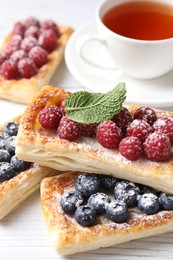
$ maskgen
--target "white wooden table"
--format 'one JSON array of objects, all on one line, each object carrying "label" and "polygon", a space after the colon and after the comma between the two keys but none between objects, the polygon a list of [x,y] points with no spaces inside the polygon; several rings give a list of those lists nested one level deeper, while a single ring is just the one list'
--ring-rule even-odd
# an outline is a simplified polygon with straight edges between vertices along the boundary
[{"label": "white wooden table", "polygon": [[[25,201],[24,204],[17,209],[7,217],[0,223],[0,260],[35,260],[44,259],[48,260],[57,259],[69,259],[82,260],[93,259],[97,260],[126,259],[130,260],[143,259],[158,260],[169,259],[173,259],[173,234],[167,234],[160,236],[134,241],[110,248],[101,249],[87,253],[79,254],[63,258],[54,253],[44,222],[41,210],[39,195],[39,191],[38,191]],[[99,0],[0,0],[0,39],[2,39],[10,29],[16,20],[25,18],[31,15],[41,18],[51,18],[62,24],[70,25],[76,28],[88,21],[93,19],[96,6]],[[52,80],[52,84],[61,86],[63,88],[71,90],[78,90],[83,88],[72,76],[68,71],[64,62],[63,62],[55,77]],[[23,111],[24,106],[1,100],[0,101],[0,123],[17,115]]]}]

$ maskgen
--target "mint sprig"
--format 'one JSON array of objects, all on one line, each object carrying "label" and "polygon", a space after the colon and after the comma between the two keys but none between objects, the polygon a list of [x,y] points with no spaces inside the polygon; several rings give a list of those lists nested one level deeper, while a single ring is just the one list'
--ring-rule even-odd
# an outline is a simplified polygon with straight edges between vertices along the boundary
[{"label": "mint sprig", "polygon": [[81,91],[73,93],[68,96],[65,101],[65,105],[66,117],[76,122],[86,124],[93,124],[102,122],[113,118],[113,116],[119,112],[126,97],[125,94],[126,94],[125,83],[119,83],[116,87],[106,93],[92,93],[84,91]]}]

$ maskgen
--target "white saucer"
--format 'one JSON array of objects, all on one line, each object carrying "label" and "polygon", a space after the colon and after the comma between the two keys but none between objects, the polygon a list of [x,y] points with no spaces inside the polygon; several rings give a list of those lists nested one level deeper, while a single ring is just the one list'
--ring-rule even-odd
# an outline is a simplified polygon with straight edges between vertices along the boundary
[{"label": "white saucer", "polygon": [[[102,69],[100,69],[85,63],[78,54],[77,49],[77,45],[78,39],[82,36],[86,34],[97,34],[96,25],[94,21],[91,21],[86,24],[82,26],[78,29],[73,34],[68,42],[65,53],[65,58],[68,68],[74,77],[86,88],[91,91],[100,92],[104,92],[109,90],[113,88],[117,83],[122,82],[126,83],[127,92],[127,96],[126,100],[127,102],[153,106],[158,107],[167,107],[173,105],[173,72],[171,72],[162,77],[156,79],[148,80],[139,80],[131,78],[125,75],[121,71],[117,71]],[[88,44],[84,50],[86,55],[96,60],[101,60],[105,63],[105,62],[109,62],[107,58],[107,54],[105,50],[99,45],[93,42]]]}]

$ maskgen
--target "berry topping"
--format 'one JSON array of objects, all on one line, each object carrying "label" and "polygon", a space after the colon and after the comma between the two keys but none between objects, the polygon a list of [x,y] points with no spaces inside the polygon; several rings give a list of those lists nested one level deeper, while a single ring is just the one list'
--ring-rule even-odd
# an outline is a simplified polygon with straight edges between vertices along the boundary
[{"label": "berry topping", "polygon": [[21,22],[16,22],[14,25],[12,33],[14,34],[12,35],[19,35],[23,36],[24,35],[25,27]]},{"label": "berry topping", "polygon": [[100,215],[104,213],[105,213],[105,209],[107,205],[107,204],[111,202],[111,200],[108,195],[107,195],[103,193],[98,192],[94,194],[89,197],[88,201],[88,205],[93,207],[96,211],[97,214]]},{"label": "berry topping", "polygon": [[65,193],[61,198],[61,199],[60,203],[62,208],[64,212],[71,214],[75,212],[78,207],[83,203],[83,199],[80,193],[73,191],[72,191]]},{"label": "berry topping", "polygon": [[58,37],[60,34],[59,30],[57,26],[54,22],[55,21],[50,20],[52,19],[46,19],[48,20],[44,20],[41,24],[41,27],[46,30],[48,29],[52,29],[50,30],[54,31],[54,32]]},{"label": "berry topping", "polygon": [[86,205],[78,207],[76,211],[75,212],[75,219],[80,225],[84,227],[88,227],[94,224],[96,217],[96,212],[94,208],[88,205]]},{"label": "berry topping", "polygon": [[18,76],[18,69],[16,64],[9,60],[6,60],[1,66],[1,74],[4,78],[8,80],[12,79],[16,79]]},{"label": "berry topping", "polygon": [[153,125],[154,132],[155,131],[156,131],[160,133],[162,133],[168,136],[171,142],[173,142],[173,119],[170,117],[163,117],[158,119],[157,120]]},{"label": "berry topping", "polygon": [[6,58],[4,54],[2,53],[0,53],[0,66],[6,59]]},{"label": "berry topping", "polygon": [[39,27],[33,25],[29,27],[28,28],[25,32],[25,37],[30,36],[31,36],[37,39],[39,37],[40,31]]},{"label": "berry topping", "polygon": [[120,142],[122,138],[121,134],[121,130],[117,127],[115,123],[110,120],[104,122],[99,124],[96,131],[96,137],[99,143],[103,146],[107,148],[112,149],[118,148]]},{"label": "berry topping", "polygon": [[17,65],[19,61],[23,58],[27,57],[27,55],[25,51],[23,50],[18,50],[14,52],[13,52],[10,58],[10,59],[13,63]]},{"label": "berry topping", "polygon": [[60,106],[61,110],[63,116],[65,116],[66,112],[65,111],[65,102],[63,101]]},{"label": "berry topping", "polygon": [[156,196],[158,192],[154,189],[151,187],[143,185],[140,185],[140,188],[141,194],[150,193],[156,194]]},{"label": "berry topping", "polygon": [[14,35],[11,40],[9,45],[12,46],[16,47],[18,50],[20,48],[21,40],[22,42],[22,37],[19,35]]},{"label": "berry topping", "polygon": [[167,211],[172,210],[173,210],[173,195],[170,195],[165,193],[161,193],[160,197],[159,198],[160,203],[162,207],[164,210],[169,210]]},{"label": "berry topping", "polygon": [[87,197],[88,197],[93,194],[97,192],[98,192],[100,185],[100,180],[97,176],[90,174],[82,174],[78,176],[77,177],[75,181],[75,187],[78,192],[81,193],[82,196]]},{"label": "berry topping", "polygon": [[138,206],[140,210],[149,215],[157,213],[159,210],[160,206],[158,197],[155,194],[151,193],[145,193],[147,194],[140,195],[138,199]]},{"label": "berry topping", "polygon": [[19,49],[18,46],[12,45],[14,44],[9,43],[3,50],[3,55],[8,59],[9,59],[13,52]]},{"label": "berry topping", "polygon": [[112,191],[114,188],[116,184],[117,180],[117,179],[111,176],[107,175],[102,175],[101,173],[100,178],[101,182],[101,186],[105,189],[109,191]]},{"label": "berry topping", "polygon": [[0,152],[0,162],[10,162],[11,157],[9,153],[7,153],[9,152],[3,149],[1,149]]},{"label": "berry topping", "polygon": [[31,164],[32,163],[21,160],[15,156],[14,155],[11,159],[11,163],[14,167],[17,172],[22,172],[29,168],[31,165]]},{"label": "berry topping", "polygon": [[171,145],[168,136],[160,133],[155,132],[151,134],[150,134],[145,141],[143,146],[144,148],[144,152],[148,159],[155,161],[163,161],[168,159],[170,155],[171,149]]},{"label": "berry topping", "polygon": [[127,130],[127,136],[133,136],[139,138],[142,142],[145,141],[146,137],[152,132],[152,130],[150,126],[146,121],[142,120],[135,119],[128,127]]},{"label": "berry topping", "polygon": [[126,132],[127,127],[129,126],[132,121],[132,117],[129,112],[127,108],[122,107],[119,113],[113,117],[112,121],[115,122],[118,127],[121,128],[122,133],[125,134]]},{"label": "berry topping", "polygon": [[64,116],[61,120],[59,126],[57,130],[57,133],[60,139],[65,139],[71,141],[73,141],[80,137],[81,133],[81,131],[78,123],[72,121]]},{"label": "berry topping", "polygon": [[142,107],[138,109],[137,109],[135,113],[134,114],[134,119],[136,119],[145,120],[148,124],[153,125],[153,123],[157,120],[157,116],[154,110],[148,107]]},{"label": "berry topping", "polygon": [[6,137],[4,134],[4,138],[7,139],[9,135],[10,136],[16,136],[18,132],[19,124],[20,123],[14,122],[10,122],[8,123],[4,126],[3,131],[6,135],[7,133]]},{"label": "berry topping", "polygon": [[6,133],[0,133],[0,149],[4,149],[5,147],[5,140],[10,136]]},{"label": "berry topping", "polygon": [[143,150],[142,145],[142,144],[139,138],[132,136],[128,137],[127,137],[122,140],[119,145],[119,151],[121,154],[123,156],[129,160],[134,160],[138,159],[140,155],[141,155]]},{"label": "berry topping", "polygon": [[140,192],[139,186],[138,188],[134,183],[123,181],[121,181],[116,185],[114,189],[114,193],[115,199],[116,199],[120,201],[124,201],[127,205],[129,207],[135,207],[137,203],[137,198]]},{"label": "berry topping", "polygon": [[24,21],[25,28],[27,28],[31,26],[35,26],[39,27],[40,25],[39,20],[37,18],[30,16],[32,17],[29,17],[25,20]]},{"label": "berry topping", "polygon": [[47,107],[46,107],[40,111],[39,117],[39,121],[42,127],[46,129],[57,129],[58,126],[61,119],[62,115],[61,109],[57,106],[52,105]]},{"label": "berry topping", "polygon": [[106,213],[109,219],[113,221],[113,222],[120,223],[126,222],[128,217],[128,210],[127,205],[122,201],[118,201],[116,200],[111,202],[107,205],[106,209]]},{"label": "berry topping", "polygon": [[18,63],[18,68],[20,75],[24,78],[28,78],[28,79],[35,75],[37,72],[37,68],[34,62],[29,58],[25,58],[21,59]]},{"label": "berry topping", "polygon": [[36,65],[36,66],[40,68],[41,67],[48,62],[48,55],[46,51],[41,47],[40,46],[36,46],[32,48],[29,52],[28,56],[33,60]]},{"label": "berry topping", "polygon": [[85,124],[80,124],[81,134],[86,137],[90,137],[90,138],[95,136],[96,134],[96,132],[97,124],[89,124],[91,125]]},{"label": "berry topping", "polygon": [[21,50],[22,48],[25,52],[29,52],[29,51],[32,47],[37,46],[37,41],[34,37],[30,36],[27,37],[22,40],[20,47],[21,47]]},{"label": "berry topping", "polygon": [[3,182],[12,178],[15,176],[15,171],[13,165],[7,162],[0,162],[0,182]]},{"label": "berry topping", "polygon": [[38,42],[41,47],[45,49],[49,52],[53,51],[56,47],[57,43],[57,37],[55,33],[51,30],[46,30],[42,32],[39,37]]},{"label": "berry topping", "polygon": [[7,140],[6,138],[5,146],[6,150],[12,155],[16,154],[15,153],[15,146],[16,136],[13,136],[9,137]]}]

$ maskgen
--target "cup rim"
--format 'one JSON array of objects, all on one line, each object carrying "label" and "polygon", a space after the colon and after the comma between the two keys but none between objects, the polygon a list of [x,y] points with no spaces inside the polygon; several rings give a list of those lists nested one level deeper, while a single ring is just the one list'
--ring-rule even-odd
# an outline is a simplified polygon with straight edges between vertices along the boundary
[{"label": "cup rim", "polygon": [[[127,40],[125,41],[141,44],[145,43],[146,44],[155,44],[153,43],[157,44],[166,42],[170,42],[173,41],[173,37],[164,39],[156,40],[143,40],[131,38],[121,35],[112,31],[106,26],[105,25],[102,21],[101,17],[100,16],[100,12],[102,7],[105,2],[108,2],[112,0],[102,0],[97,7],[96,12],[96,21],[105,29],[113,36],[115,36],[119,38],[120,39]],[[166,3],[162,0],[163,1],[159,0],[158,0],[156,1],[164,4]]]}]

